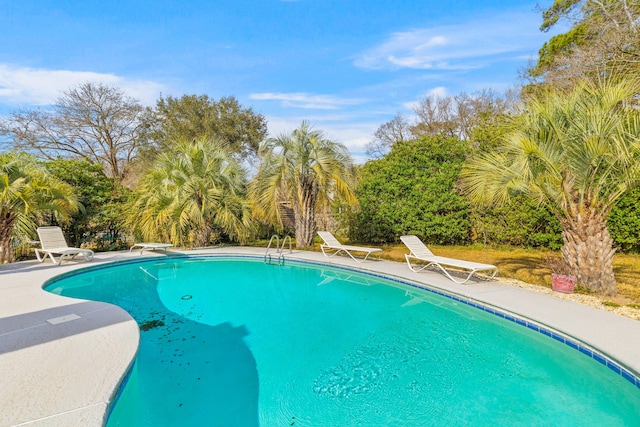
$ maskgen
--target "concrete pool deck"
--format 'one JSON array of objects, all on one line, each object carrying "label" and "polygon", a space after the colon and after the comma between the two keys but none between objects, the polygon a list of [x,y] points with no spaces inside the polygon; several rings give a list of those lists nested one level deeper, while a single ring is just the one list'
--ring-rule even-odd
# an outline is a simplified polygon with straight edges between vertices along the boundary
[{"label": "concrete pool deck", "polygon": [[[56,267],[49,262],[40,265],[36,260],[0,266],[0,426],[102,426],[110,403],[136,354],[139,338],[139,327],[124,310],[109,304],[66,298],[43,291],[41,285],[55,276],[78,269],[118,261],[170,256],[174,253],[190,255],[241,255],[264,256],[264,248],[222,247],[192,251],[171,251],[166,255],[162,253],[117,252],[97,253],[92,262],[72,261]],[[411,272],[405,263],[373,260],[358,264],[348,257],[325,258],[320,252],[293,251],[284,255],[286,259],[316,262],[354,268],[422,285],[487,305],[535,322],[574,338],[603,353],[636,374],[640,373],[640,321],[624,317],[573,302],[494,281],[473,280],[464,285],[454,283],[438,272],[425,271],[418,273]]]}]

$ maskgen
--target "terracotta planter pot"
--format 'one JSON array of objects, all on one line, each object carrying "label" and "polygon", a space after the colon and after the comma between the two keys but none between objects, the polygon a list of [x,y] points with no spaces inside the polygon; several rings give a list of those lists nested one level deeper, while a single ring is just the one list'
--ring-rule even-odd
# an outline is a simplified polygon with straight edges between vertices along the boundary
[{"label": "terracotta planter pot", "polygon": [[575,285],[576,278],[572,276],[552,273],[552,289],[555,291],[565,293],[573,293]]}]

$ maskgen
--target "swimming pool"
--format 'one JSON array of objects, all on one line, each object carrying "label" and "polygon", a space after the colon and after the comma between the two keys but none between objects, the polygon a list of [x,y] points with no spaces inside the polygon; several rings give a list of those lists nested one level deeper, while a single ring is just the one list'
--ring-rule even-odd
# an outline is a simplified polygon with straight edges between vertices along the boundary
[{"label": "swimming pool", "polygon": [[136,363],[108,421],[108,426],[171,425],[292,425],[299,426],[322,425],[634,425],[640,412],[640,390],[605,366],[550,337],[446,297],[362,273],[320,265],[288,262],[284,266],[268,265],[257,259],[186,257],[116,265],[76,274],[48,284],[46,289],[57,294],[115,303],[128,311],[141,326],[141,343]]}]

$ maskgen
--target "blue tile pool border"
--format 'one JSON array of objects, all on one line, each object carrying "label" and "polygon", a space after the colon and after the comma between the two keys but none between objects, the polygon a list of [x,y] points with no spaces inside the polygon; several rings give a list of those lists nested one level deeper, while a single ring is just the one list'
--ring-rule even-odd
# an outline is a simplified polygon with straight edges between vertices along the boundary
[{"label": "blue tile pool border", "polygon": [[[395,277],[357,268],[316,261],[286,258],[283,263],[274,265],[286,265],[286,263],[307,264],[354,272],[386,280],[435,294],[475,308],[545,335],[580,352],[605,366],[640,389],[640,376],[617,362],[602,352],[576,339],[537,322],[521,317],[502,309],[453,293],[448,292],[422,284],[418,284],[407,279]],[[110,262],[98,265],[90,266],[64,273],[47,280],[42,286],[44,288],[67,277],[85,273],[109,268],[120,265],[158,262],[163,260],[220,258],[233,259],[241,259],[264,260],[263,256],[254,255],[232,254],[180,255],[169,254],[165,257],[148,257]]]}]

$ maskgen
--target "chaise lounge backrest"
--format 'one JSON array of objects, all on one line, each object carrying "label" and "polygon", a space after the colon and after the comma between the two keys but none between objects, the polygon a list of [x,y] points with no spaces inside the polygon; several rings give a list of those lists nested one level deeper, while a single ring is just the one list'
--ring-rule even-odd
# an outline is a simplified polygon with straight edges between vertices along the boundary
[{"label": "chaise lounge backrest", "polygon": [[330,247],[339,247],[343,246],[333,235],[333,234],[327,231],[317,231],[318,235],[324,240],[326,245]]},{"label": "chaise lounge backrest", "polygon": [[403,243],[407,246],[415,257],[424,259],[433,257],[435,256],[424,244],[417,236],[413,235],[409,235],[405,236],[401,236],[400,238]]},{"label": "chaise lounge backrest", "polygon": [[37,231],[41,244],[41,248],[45,250],[52,249],[69,248],[67,243],[60,227],[56,226],[47,226],[45,227],[39,227]]}]

